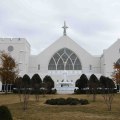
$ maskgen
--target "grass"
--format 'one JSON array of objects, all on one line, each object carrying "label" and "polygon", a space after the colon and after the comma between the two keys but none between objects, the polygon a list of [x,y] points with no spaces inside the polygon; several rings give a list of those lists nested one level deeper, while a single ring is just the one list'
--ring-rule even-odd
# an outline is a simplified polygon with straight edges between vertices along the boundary
[{"label": "grass", "polygon": [[[102,96],[101,95],[97,95],[97,97],[96,102],[92,102],[92,95],[89,96],[85,95],[46,95],[45,97],[41,96],[40,97],[40,101],[38,102],[36,102],[34,97],[32,94],[30,97],[28,108],[26,111],[23,111],[23,103],[21,103],[20,104],[18,95],[13,94],[9,94],[7,95],[1,94],[0,97],[0,105],[4,105],[8,106],[13,116],[14,120],[119,120],[120,118],[120,94],[116,94],[113,101],[112,107],[112,111],[108,111],[107,108],[106,104],[105,104]],[[90,102],[90,104],[86,105],[79,105],[73,106],[67,105],[57,106],[47,105],[43,103],[48,99],[53,98],[61,98],[59,97],[65,98],[69,97],[80,98],[78,99],[83,98],[88,99]]]}]

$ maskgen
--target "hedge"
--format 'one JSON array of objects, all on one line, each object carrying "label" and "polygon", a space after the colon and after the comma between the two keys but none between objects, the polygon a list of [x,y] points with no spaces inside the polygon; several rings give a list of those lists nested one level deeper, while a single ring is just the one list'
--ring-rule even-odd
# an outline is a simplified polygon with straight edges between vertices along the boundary
[{"label": "hedge", "polygon": [[45,104],[54,105],[79,105],[77,104],[84,105],[89,104],[88,100],[86,99],[80,99],[80,100],[76,98],[66,98],[68,99],[62,98],[57,98],[55,99],[50,99],[46,100]]}]

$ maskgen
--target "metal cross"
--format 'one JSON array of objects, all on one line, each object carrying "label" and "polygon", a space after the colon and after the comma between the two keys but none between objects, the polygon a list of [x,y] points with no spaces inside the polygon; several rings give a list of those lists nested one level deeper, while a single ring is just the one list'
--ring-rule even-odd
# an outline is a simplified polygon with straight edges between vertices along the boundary
[{"label": "metal cross", "polygon": [[66,22],[64,20],[64,26],[62,28],[64,29],[63,34],[65,37],[66,35],[66,29],[69,27],[66,26]]}]

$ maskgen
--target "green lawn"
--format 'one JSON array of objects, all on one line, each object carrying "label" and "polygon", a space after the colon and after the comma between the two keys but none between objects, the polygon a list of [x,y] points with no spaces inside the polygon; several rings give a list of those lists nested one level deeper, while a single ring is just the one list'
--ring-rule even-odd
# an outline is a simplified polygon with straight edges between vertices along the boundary
[{"label": "green lawn", "polygon": [[[45,97],[41,96],[40,95],[40,100],[39,102],[35,102],[34,96],[30,96],[30,101],[28,106],[28,110],[24,111],[23,112],[22,106],[23,108],[23,104],[19,102],[19,98],[18,95],[10,94],[6,95],[0,95],[0,105],[5,105],[9,107],[13,116],[14,120],[119,120],[120,118],[120,94],[116,94],[113,101],[112,107],[112,111],[107,111],[107,108],[102,96],[101,95],[97,95],[97,99],[96,102],[92,102],[92,95],[88,96],[89,95],[46,95]],[[60,98],[58,97],[68,98],[66,97],[82,98],[88,99],[90,102],[90,104],[82,106],[83,105],[78,105],[72,106],[68,105],[62,106],[57,106],[47,105],[43,103],[48,99],[53,98]]]}]

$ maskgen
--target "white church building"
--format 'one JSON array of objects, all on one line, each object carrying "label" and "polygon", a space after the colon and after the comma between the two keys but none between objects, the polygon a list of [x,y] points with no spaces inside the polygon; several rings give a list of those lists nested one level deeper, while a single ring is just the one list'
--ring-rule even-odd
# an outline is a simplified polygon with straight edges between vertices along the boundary
[{"label": "white church building", "polygon": [[27,73],[31,78],[33,74],[38,73],[42,79],[44,76],[49,75],[51,76],[55,83],[55,88],[59,91],[65,91],[63,90],[73,91],[75,88],[75,83],[76,81],[83,73],[87,75],[88,79],[89,78],[91,74],[95,74],[98,78],[102,75],[106,76],[111,77],[112,74],[114,70],[113,67],[114,62],[116,62],[120,57],[120,39],[119,39],[112,45],[107,49],[103,50],[103,54],[100,56],[94,56],[92,55],[80,46],[73,40],[67,36],[66,31],[67,27],[65,23],[64,22],[63,31],[63,36],[62,36],[47,48],[43,51],[37,55],[30,55],[31,47],[27,40],[24,38],[0,38],[0,51],[5,51],[12,55],[12,56],[16,61],[19,65],[19,75],[22,76]]}]

